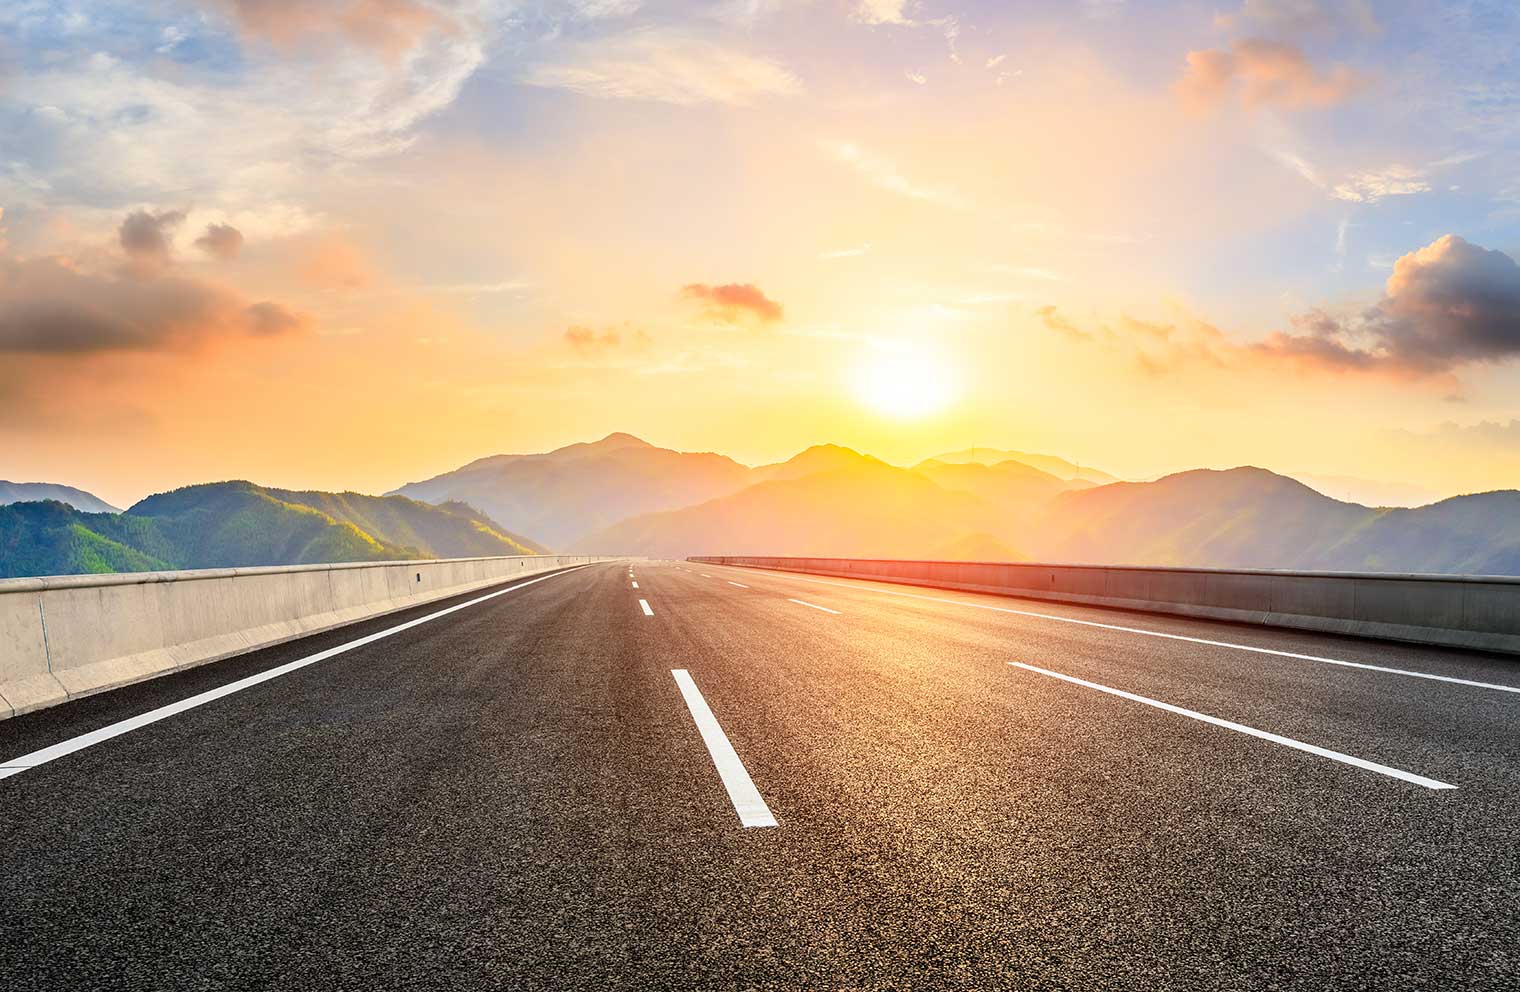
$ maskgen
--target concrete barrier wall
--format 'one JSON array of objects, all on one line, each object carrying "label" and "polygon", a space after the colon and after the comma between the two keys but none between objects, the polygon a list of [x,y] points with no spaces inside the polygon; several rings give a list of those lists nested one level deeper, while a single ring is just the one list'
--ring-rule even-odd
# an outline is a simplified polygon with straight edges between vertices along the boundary
[{"label": "concrete barrier wall", "polygon": [[1520,577],[1385,574],[1381,573],[1327,573],[1055,564],[733,556],[698,556],[690,561],[863,579],[1129,609],[1498,652],[1520,654]]},{"label": "concrete barrier wall", "polygon": [[0,580],[0,719],[390,612],[559,568],[613,559],[583,556],[529,556],[70,576]]}]

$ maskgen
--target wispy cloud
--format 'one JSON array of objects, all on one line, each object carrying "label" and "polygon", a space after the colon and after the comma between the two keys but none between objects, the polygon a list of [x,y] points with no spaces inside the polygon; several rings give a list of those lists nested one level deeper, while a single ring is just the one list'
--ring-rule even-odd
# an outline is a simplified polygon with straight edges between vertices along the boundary
[{"label": "wispy cloud", "polygon": [[828,142],[823,146],[836,160],[850,167],[870,183],[879,188],[906,197],[960,210],[968,209],[971,205],[968,199],[953,189],[920,185],[909,179],[890,160],[870,152],[855,144],[846,142]]},{"label": "wispy cloud", "polygon": [[1387,197],[1429,192],[1431,187],[1423,170],[1401,165],[1393,165],[1382,169],[1354,173],[1333,187],[1330,194],[1337,198],[1353,202],[1371,203]]},{"label": "wispy cloud", "polygon": [[875,25],[879,24],[910,25],[915,22],[906,15],[907,0],[861,0],[854,10],[854,17],[862,23]]},{"label": "wispy cloud", "polygon": [[1045,268],[1026,266],[1017,266],[1000,263],[993,263],[987,267],[989,271],[1004,274],[1043,281],[1059,281],[1064,278],[1060,274]]},{"label": "wispy cloud", "polygon": [[1266,152],[1275,160],[1310,184],[1321,189],[1325,189],[1327,185],[1316,168],[1299,154],[1291,149],[1280,148],[1267,148]]},{"label": "wispy cloud", "polygon": [[520,80],[528,85],[565,89],[597,98],[656,101],[686,106],[707,103],[747,105],[766,98],[799,96],[804,90],[801,80],[780,63],[734,49],[723,43],[673,29],[640,29],[601,38],[565,43],[551,50],[549,58],[526,69]]},{"label": "wispy cloud", "polygon": [[[0,167],[0,188],[11,206],[30,202],[97,210],[102,219],[129,204],[160,199],[170,189],[178,200],[221,215],[276,214],[293,217],[318,181],[347,163],[384,156],[410,146],[421,122],[452,104],[464,83],[484,61],[485,35],[462,30],[423,32],[395,59],[359,44],[303,45],[290,52],[245,39],[233,72],[214,65],[186,64],[167,71],[153,60],[132,60],[69,47],[5,86],[6,163]],[[221,45],[237,45],[237,39],[219,38]]]},{"label": "wispy cloud", "polygon": [[522,280],[506,280],[497,282],[436,284],[423,287],[427,291],[450,294],[467,295],[519,294],[534,288],[534,283]]},{"label": "wispy cloud", "polygon": [[601,358],[618,351],[645,352],[653,345],[653,339],[646,331],[637,328],[604,327],[600,332],[587,326],[577,325],[568,328],[562,335],[562,340],[570,349],[583,356]]}]

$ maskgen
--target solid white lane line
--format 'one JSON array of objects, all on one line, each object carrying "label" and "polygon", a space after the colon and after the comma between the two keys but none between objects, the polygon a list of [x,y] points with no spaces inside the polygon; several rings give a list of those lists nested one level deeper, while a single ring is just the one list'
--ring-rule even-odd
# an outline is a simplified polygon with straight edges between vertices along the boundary
[{"label": "solid white lane line", "polygon": [[940,603],[1160,638],[1194,643],[1323,664],[1378,672],[1511,693],[1520,693],[1520,686],[1493,683],[1293,652],[1118,625],[940,597],[883,589],[846,582],[838,582],[799,576],[785,572],[786,577],[803,581],[879,594]]},{"label": "solid white lane line", "polygon": [[1076,677],[1018,662],[1008,662],[1012,666],[1089,688],[1176,714],[1311,754],[1435,790],[1452,790],[1457,786],[1339,752],[1324,748],[1129,692],[1106,686]]},{"label": "solid white lane line", "polygon": [[839,615],[840,611],[821,606],[797,599],[790,599],[787,601],[800,605],[831,614]]},{"label": "solid white lane line", "polygon": [[776,827],[777,822],[761,796],[725,734],[687,670],[677,669],[671,672],[700,732],[743,827]]},{"label": "solid white lane line", "polygon": [[644,615],[649,616],[653,616],[654,612],[646,599],[641,598],[639,602]]},{"label": "solid white lane line", "polygon": [[8,777],[114,738],[305,667],[522,588],[588,566],[583,564],[562,571],[532,579],[458,604],[227,684],[1,763],[0,778]]},{"label": "solid white lane line", "polygon": [[749,586],[733,581],[729,581],[728,584],[736,587],[743,588],[750,588]]}]

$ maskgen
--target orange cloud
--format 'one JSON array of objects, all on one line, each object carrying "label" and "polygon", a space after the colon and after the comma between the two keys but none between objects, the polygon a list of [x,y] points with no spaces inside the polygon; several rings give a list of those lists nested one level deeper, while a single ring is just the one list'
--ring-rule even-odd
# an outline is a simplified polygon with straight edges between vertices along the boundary
[{"label": "orange cloud", "polygon": [[608,328],[599,333],[592,329],[584,326],[572,326],[564,332],[563,339],[566,344],[581,355],[600,356],[624,347],[643,350],[653,343],[653,339],[640,328],[626,337],[619,329]]},{"label": "orange cloud", "polygon": [[734,283],[714,286],[698,283],[685,285],[681,291],[684,298],[705,302],[709,316],[726,323],[737,324],[747,317],[762,323],[772,323],[780,321],[783,316],[783,309],[780,303],[769,298],[756,285]]},{"label": "orange cloud", "polygon": [[1129,354],[1140,369],[1150,375],[1165,375],[1190,367],[1224,368],[1238,360],[1242,348],[1230,342],[1226,334],[1214,325],[1192,318],[1169,323],[1145,321],[1123,314],[1113,323],[1101,322],[1090,329],[1083,328],[1062,314],[1053,306],[1045,306],[1035,311],[1047,328],[1075,341],[1098,345]]},{"label": "orange cloud", "polygon": [[1270,105],[1288,108],[1323,107],[1343,102],[1366,85],[1365,77],[1346,66],[1338,65],[1325,72],[1318,71],[1298,46],[1256,38],[1233,42],[1229,51],[1211,49],[1188,52],[1186,70],[1173,89],[1187,104],[1198,109],[1213,109],[1238,88],[1241,103],[1248,109]]},{"label": "orange cloud", "polygon": [[429,4],[415,0],[226,0],[233,15],[247,35],[262,37],[281,47],[336,38],[394,59],[406,53],[434,31],[457,31],[457,22]]},{"label": "orange cloud", "polygon": [[1092,335],[1061,314],[1055,306],[1049,305],[1037,309],[1036,313],[1047,328],[1075,340],[1090,340]]},{"label": "orange cloud", "polygon": [[1520,264],[1503,252],[1482,248],[1454,235],[1447,235],[1399,259],[1378,303],[1344,317],[1317,308],[1291,318],[1291,329],[1274,331],[1257,344],[1238,345],[1215,326],[1196,320],[1154,324],[1125,316],[1090,330],[1080,327],[1050,306],[1035,311],[1047,328],[1073,339],[1131,351],[1142,368],[1158,374],[1192,364],[1241,369],[1265,362],[1286,363],[1300,372],[1376,374],[1398,380],[1425,380],[1455,390],[1454,372],[1465,365],[1520,360]]}]

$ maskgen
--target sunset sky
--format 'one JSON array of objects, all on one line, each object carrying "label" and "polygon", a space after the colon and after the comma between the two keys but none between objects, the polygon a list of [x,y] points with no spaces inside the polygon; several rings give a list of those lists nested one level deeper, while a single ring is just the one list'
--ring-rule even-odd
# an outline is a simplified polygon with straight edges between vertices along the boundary
[{"label": "sunset sky", "polygon": [[77,484],[119,504],[186,483],[238,477],[286,487],[383,491],[490,453],[539,450],[624,430],[666,446],[769,462],[829,440],[900,462],[973,445],[1051,452],[1137,479],[1185,468],[1241,465],[1411,483],[1439,495],[1520,486],[1520,78],[1520,7],[1510,2],[1247,0],[1243,3],[738,0],[710,4],[632,0],[205,0],[10,0],[0,21],[0,478]]}]

